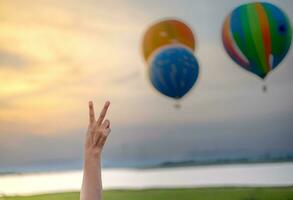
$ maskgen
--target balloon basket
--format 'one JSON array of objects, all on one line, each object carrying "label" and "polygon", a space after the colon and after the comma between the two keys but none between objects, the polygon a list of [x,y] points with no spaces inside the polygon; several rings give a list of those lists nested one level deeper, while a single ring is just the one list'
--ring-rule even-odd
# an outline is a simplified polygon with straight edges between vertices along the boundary
[{"label": "balloon basket", "polygon": [[263,85],[262,90],[265,94],[267,91],[267,86],[265,85]]},{"label": "balloon basket", "polygon": [[181,108],[181,104],[179,103],[175,103],[174,106],[175,109],[180,109]]}]

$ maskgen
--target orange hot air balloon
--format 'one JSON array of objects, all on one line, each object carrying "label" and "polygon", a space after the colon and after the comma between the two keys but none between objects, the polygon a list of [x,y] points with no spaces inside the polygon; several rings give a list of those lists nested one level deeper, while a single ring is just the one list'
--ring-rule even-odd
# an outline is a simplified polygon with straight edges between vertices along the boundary
[{"label": "orange hot air balloon", "polygon": [[178,20],[172,19],[170,19],[168,20],[161,21],[151,26],[146,32],[143,39],[143,43],[142,45],[144,58],[145,58],[146,62],[150,56],[156,49],[161,47],[165,45],[174,44],[181,44],[186,46],[192,50],[195,50],[195,39],[192,31],[187,25],[182,22]]}]

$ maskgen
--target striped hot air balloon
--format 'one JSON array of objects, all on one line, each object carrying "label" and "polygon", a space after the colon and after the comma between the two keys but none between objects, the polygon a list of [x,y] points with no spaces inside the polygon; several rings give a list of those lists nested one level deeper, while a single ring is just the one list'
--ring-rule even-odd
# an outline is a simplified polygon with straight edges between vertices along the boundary
[{"label": "striped hot air balloon", "polygon": [[287,53],[290,47],[292,34],[289,20],[285,13],[279,8],[269,3],[259,3],[255,2],[242,5],[233,10],[231,14],[226,17],[222,31],[222,41],[227,52],[234,61],[242,67],[263,79],[274,69],[279,65]]}]

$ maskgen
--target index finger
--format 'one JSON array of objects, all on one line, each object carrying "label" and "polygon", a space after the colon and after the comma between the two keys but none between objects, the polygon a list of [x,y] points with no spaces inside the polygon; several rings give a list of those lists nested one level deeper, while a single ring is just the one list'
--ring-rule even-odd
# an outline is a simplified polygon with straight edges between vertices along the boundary
[{"label": "index finger", "polygon": [[89,101],[89,105],[88,103],[89,107],[89,123],[91,124],[95,122],[95,117],[93,103],[92,101]]},{"label": "index finger", "polygon": [[106,101],[103,108],[97,121],[97,124],[99,127],[102,123],[105,117],[110,104],[110,102],[108,101]]}]

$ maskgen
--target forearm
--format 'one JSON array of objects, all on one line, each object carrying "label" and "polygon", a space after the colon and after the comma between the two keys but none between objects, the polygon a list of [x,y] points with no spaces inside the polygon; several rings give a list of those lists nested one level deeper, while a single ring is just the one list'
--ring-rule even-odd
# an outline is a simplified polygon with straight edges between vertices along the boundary
[{"label": "forearm", "polygon": [[110,132],[111,131],[110,126],[110,120],[104,120],[105,115],[106,117],[107,110],[111,102],[106,102],[103,109],[100,114],[98,119],[96,121],[94,111],[93,104],[90,100],[89,105],[89,124],[88,129],[86,135],[84,150],[84,158],[83,175],[83,179],[82,186],[80,194],[80,200],[102,200],[102,192],[101,169],[101,155],[103,147]]},{"label": "forearm", "polygon": [[80,196],[80,200],[102,200],[102,190],[101,171],[101,160],[100,156],[94,158],[85,156],[83,174],[83,179],[81,191]]}]

